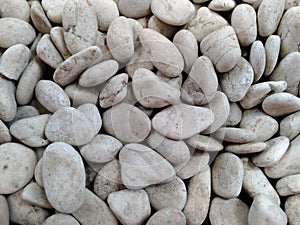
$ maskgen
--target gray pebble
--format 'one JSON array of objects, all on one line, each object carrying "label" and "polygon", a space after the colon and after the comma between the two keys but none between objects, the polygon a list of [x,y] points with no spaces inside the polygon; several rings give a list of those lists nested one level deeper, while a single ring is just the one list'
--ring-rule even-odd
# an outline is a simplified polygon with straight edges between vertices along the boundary
[{"label": "gray pebble", "polygon": [[180,211],[176,209],[168,208],[164,208],[166,209],[162,209],[153,214],[147,222],[146,225],[156,225],[158,224],[163,225],[185,225],[186,223],[186,218],[184,214]]},{"label": "gray pebble", "polygon": [[281,120],[280,124],[280,128],[279,130],[281,135],[288,137],[291,140],[295,138],[299,133],[300,135],[300,112],[297,112],[290,115],[289,115],[282,120]]},{"label": "gray pebble", "polygon": [[286,201],[284,206],[285,212],[287,215],[289,224],[292,225],[296,225],[300,223],[300,194],[296,195],[295,195],[288,197]]}]

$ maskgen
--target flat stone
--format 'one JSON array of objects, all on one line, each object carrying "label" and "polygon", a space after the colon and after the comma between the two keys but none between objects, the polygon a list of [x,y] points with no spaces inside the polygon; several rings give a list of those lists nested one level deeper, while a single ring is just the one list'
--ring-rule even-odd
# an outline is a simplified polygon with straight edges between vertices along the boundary
[{"label": "flat stone", "polygon": [[0,38],[0,47],[3,48],[8,48],[16,44],[21,44],[28,45],[33,42],[34,38],[35,40],[36,34],[34,28],[28,23],[20,19],[7,17],[8,18],[1,18],[0,21],[0,30],[5,31],[6,31],[4,35],[3,33]]},{"label": "flat stone", "polygon": [[[204,130],[210,125],[214,122],[214,116],[213,112],[209,109],[202,107],[192,106],[180,103],[180,104],[171,106],[161,111],[154,116],[152,120],[152,125],[155,130],[161,134],[169,138],[174,140],[187,139]],[[194,119],[197,118],[197,120]]]},{"label": "flat stone", "polygon": [[0,196],[0,223],[4,225],[9,225],[9,210],[7,200],[5,196],[1,195]]},{"label": "flat stone", "polygon": [[103,113],[103,127],[107,133],[115,137],[121,141],[128,142],[140,142],[144,140],[149,135],[151,128],[151,122],[147,115],[142,111],[136,107],[132,105],[125,103],[121,103],[114,106]]},{"label": "flat stone", "polygon": [[272,166],[276,163],[283,157],[287,150],[289,146],[290,142],[288,138],[284,136],[281,136],[271,139],[266,142],[267,146],[262,152],[252,157],[252,160],[255,165],[259,167],[268,167]]},{"label": "flat stone", "polygon": [[229,127],[222,127],[215,132],[217,133],[215,133],[218,139],[224,141],[236,143],[247,143],[253,141],[255,137],[255,134],[251,130],[243,128]]},{"label": "flat stone", "polygon": [[217,92],[218,84],[218,80],[213,64],[210,59],[206,56],[201,56],[195,60],[192,66],[188,76],[186,80],[183,84],[181,88],[181,97],[183,101],[189,104],[194,105],[203,105],[208,103],[212,101],[215,96]]},{"label": "flat stone", "polygon": [[[55,142],[48,146],[45,151],[43,156],[42,169],[42,175],[43,183],[45,190],[47,198],[51,205],[57,210],[64,213],[72,213],[77,210],[81,207],[85,199],[85,174],[84,165],[82,159],[77,151],[71,146],[65,143],[61,142]],[[65,188],[61,189],[62,185]]]},{"label": "flat stone", "polygon": [[139,144],[126,144],[121,150],[119,154],[119,158],[121,166],[121,173],[123,184],[129,189],[138,189],[152,185],[157,184],[164,183],[173,180],[175,176],[175,171],[171,164],[159,154],[153,150],[143,145]]},{"label": "flat stone", "polygon": [[200,49],[204,56],[208,56],[215,65],[217,71],[223,73],[227,72],[234,68],[241,60],[241,50],[239,44],[238,39],[234,30],[231,26],[222,26],[222,27],[209,34],[201,41],[200,45]]},{"label": "flat stone", "polygon": [[5,143],[0,146],[0,166],[1,170],[0,183],[0,194],[10,194],[15,192],[21,189],[32,179],[34,171],[35,166],[37,162],[36,156],[33,150],[23,145],[16,143]]},{"label": "flat stone", "polygon": [[276,184],[276,189],[280,196],[286,196],[290,195],[299,194],[300,192],[300,181],[299,183],[300,174],[295,174],[297,175],[292,175],[286,176],[278,180]]},{"label": "flat stone", "polygon": [[105,202],[99,198],[92,192],[87,189],[85,189],[85,199],[83,205],[76,211],[71,214],[79,221],[81,225],[90,225],[94,224],[109,225],[118,225],[118,222],[116,218]]},{"label": "flat stone", "polygon": [[189,1],[187,0],[176,0],[174,1],[168,0],[164,2],[157,0],[153,0],[151,3],[151,10],[154,15],[164,22],[175,26],[181,26],[185,24],[191,20],[194,15],[195,9],[194,5]]},{"label": "flat stone", "polygon": [[295,195],[288,197],[286,201],[284,206],[285,212],[288,218],[288,221],[290,225],[295,225],[299,224],[300,220],[300,195],[298,194],[299,195]]},{"label": "flat stone", "polygon": [[189,224],[194,225],[198,225],[203,223],[208,214],[209,207],[210,203],[211,193],[211,171],[209,166],[208,168],[192,177],[190,181],[189,180],[188,190],[187,201],[186,203],[183,211],[186,217],[188,225]]},{"label": "flat stone", "polygon": [[225,151],[226,151],[237,154],[248,154],[260,152],[264,151],[267,147],[268,145],[264,142],[249,142],[251,143],[241,144],[230,144],[225,146]]},{"label": "flat stone", "polygon": [[69,144],[77,146],[84,145],[91,141],[95,135],[93,123],[86,117],[84,113],[72,107],[63,107],[55,112],[51,117],[46,126],[45,130],[45,134],[48,140],[53,142],[58,141],[65,142]]},{"label": "flat stone", "polygon": [[59,224],[70,225],[80,225],[78,221],[73,217],[69,215],[60,213],[56,213],[48,217],[42,224],[43,225],[55,225]]},{"label": "flat stone", "polygon": [[228,99],[232,102],[237,102],[243,99],[251,85],[254,79],[254,73],[253,69],[251,65],[246,59],[242,58],[240,58],[239,62],[229,71],[221,76],[220,83],[223,92],[227,95]]},{"label": "flat stone", "polygon": [[187,191],[184,182],[178,177],[175,178],[175,179],[167,183],[163,184],[155,185],[148,187],[145,189],[147,193],[150,200],[151,205],[156,211],[160,210],[164,208],[173,208],[178,210],[182,210],[184,207],[186,202],[187,196]]},{"label": "flat stone", "polygon": [[284,118],[280,123],[280,127],[279,132],[280,130],[280,135],[286,136],[287,137],[291,140],[295,138],[299,133],[300,135],[300,112],[296,112]]},{"label": "flat stone", "polygon": [[233,0],[213,0],[209,3],[208,7],[212,10],[217,11],[229,11],[233,9],[236,5],[236,2]]},{"label": "flat stone", "polygon": [[150,61],[152,62],[154,66],[164,74],[169,77],[177,77],[182,71],[184,67],[184,60],[179,50],[171,41],[161,34],[151,29],[142,29],[139,34],[139,39],[144,49],[148,52]]},{"label": "flat stone", "polygon": [[268,198],[268,196],[262,194],[260,195],[255,196],[251,206],[249,210],[248,219],[248,224],[251,225],[261,224],[272,225],[280,225],[287,224],[287,217],[285,213],[280,207],[279,205],[278,205]]},{"label": "flat stone", "polygon": [[21,194],[21,198],[28,203],[42,208],[49,208],[49,209],[53,208],[49,202],[46,196],[45,190],[36,183],[34,182],[30,183],[23,189],[23,190]]},{"label": "flat stone", "polygon": [[164,208],[166,209],[162,209],[153,214],[147,222],[146,225],[154,225],[158,224],[163,225],[185,225],[186,223],[186,218],[184,214],[180,211],[176,209],[172,209]]},{"label": "flat stone", "polygon": [[239,157],[231,153],[224,153],[217,156],[212,167],[212,187],[215,193],[220,196],[228,199],[237,197],[241,191],[244,172],[243,165]]},{"label": "flat stone", "polygon": [[272,73],[276,65],[278,58],[280,50],[281,45],[281,41],[279,36],[277,35],[269,35],[265,43],[266,59],[266,65],[264,75],[268,76],[269,75]]},{"label": "flat stone", "polygon": [[249,61],[253,68],[254,74],[254,82],[257,82],[262,76],[265,70],[266,66],[266,51],[262,42],[258,40],[252,43],[250,51]]},{"label": "flat stone", "polygon": [[223,145],[217,140],[210,136],[200,135],[201,134],[197,134],[186,140],[186,143],[192,147],[196,149],[208,152],[220,151],[223,149]]},{"label": "flat stone", "polygon": [[112,210],[121,223],[125,224],[140,225],[150,216],[151,212],[151,208],[149,200],[147,193],[143,190],[122,190],[120,191],[114,192],[109,195],[107,201],[111,210]]},{"label": "flat stone", "polygon": [[217,225],[222,223],[225,225],[229,224],[233,225],[248,224],[248,217],[249,207],[241,200],[237,198],[227,199],[223,199],[219,197],[216,197],[212,200],[209,213],[209,219],[212,225]]}]

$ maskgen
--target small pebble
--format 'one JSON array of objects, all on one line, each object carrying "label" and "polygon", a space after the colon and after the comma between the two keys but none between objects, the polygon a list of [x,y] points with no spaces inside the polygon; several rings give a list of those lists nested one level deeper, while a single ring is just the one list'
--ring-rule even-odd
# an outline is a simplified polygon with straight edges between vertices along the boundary
[{"label": "small pebble", "polygon": [[269,35],[265,43],[266,59],[266,65],[264,75],[269,76],[273,71],[277,63],[281,45],[281,41],[279,36],[277,35]]}]

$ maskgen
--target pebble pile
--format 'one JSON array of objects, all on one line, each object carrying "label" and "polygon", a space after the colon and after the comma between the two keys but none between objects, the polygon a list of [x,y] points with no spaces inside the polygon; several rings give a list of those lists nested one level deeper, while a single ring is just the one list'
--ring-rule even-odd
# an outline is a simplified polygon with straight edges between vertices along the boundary
[{"label": "pebble pile", "polygon": [[300,0],[295,0],[0,0],[0,224],[39,225],[206,225],[300,225]]}]

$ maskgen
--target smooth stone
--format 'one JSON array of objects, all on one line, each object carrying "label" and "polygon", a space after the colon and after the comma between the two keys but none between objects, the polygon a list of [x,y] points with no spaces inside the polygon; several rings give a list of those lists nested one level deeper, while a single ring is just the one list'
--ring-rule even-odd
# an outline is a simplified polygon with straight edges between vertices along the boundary
[{"label": "smooth stone", "polygon": [[11,80],[15,80],[17,81],[28,64],[31,56],[31,53],[28,47],[23,44],[17,44],[10,47],[1,55],[0,62],[0,74],[5,77]]},{"label": "smooth stone", "polygon": [[208,8],[212,9],[210,10],[219,11],[229,11],[233,9],[234,7],[235,9],[236,4],[235,0],[213,0],[209,3]]},{"label": "smooth stone", "polygon": [[159,0],[152,0],[151,5],[151,9],[152,13],[165,23],[176,26],[181,26],[187,23],[192,19],[194,15],[195,9],[194,5],[189,1],[187,0],[167,0],[163,2]]},{"label": "smooth stone", "polygon": [[0,41],[0,47],[3,48],[8,48],[16,44],[21,44],[28,45],[33,42],[34,38],[35,40],[36,34],[34,28],[28,23],[20,19],[7,17],[8,18],[1,18],[0,21],[0,30],[5,31],[7,32],[1,34]]},{"label": "smooth stone", "polygon": [[277,35],[269,35],[265,43],[266,59],[266,65],[264,75],[268,76],[271,75],[277,63],[281,45],[281,41],[279,36]]},{"label": "smooth stone", "polygon": [[185,102],[192,105],[202,105],[210,103],[214,98],[217,93],[218,84],[218,80],[213,64],[210,59],[206,56],[201,56],[195,60],[190,71],[186,80],[183,84],[181,88],[181,99]]},{"label": "smooth stone", "polygon": [[252,44],[256,39],[257,35],[257,29],[256,14],[255,9],[251,6],[247,4],[241,4],[234,8],[234,9],[231,16],[231,24],[233,28],[234,28],[241,46],[248,46]]},{"label": "smooth stone", "polygon": [[121,141],[128,142],[140,142],[146,139],[149,134],[151,130],[151,122],[147,115],[142,111],[136,107],[132,105],[125,103],[121,103],[114,106],[103,113],[103,127],[106,132],[111,135],[115,137]]},{"label": "smooth stone", "polygon": [[118,6],[116,2],[112,0],[101,0],[101,4],[100,5],[98,0],[89,0],[87,1],[89,5],[93,6],[97,15],[98,27],[99,30],[103,31],[107,31],[108,28],[112,22],[115,18],[119,17],[119,11]]},{"label": "smooth stone", "polygon": [[88,4],[85,0],[70,0],[65,3],[63,8],[62,21],[62,25],[65,30],[64,35],[65,42],[67,47],[71,54],[74,54],[94,45],[96,39],[98,27],[97,16],[95,11],[93,7]]},{"label": "smooth stone", "polygon": [[288,218],[288,221],[290,225],[296,225],[300,223],[300,194],[296,195],[294,195],[287,198],[284,206],[285,212]]},{"label": "smooth stone", "polygon": [[187,191],[184,182],[178,177],[177,176],[174,180],[164,184],[155,185],[147,187],[145,189],[147,193],[152,207],[156,210],[160,210],[164,208],[173,208],[178,210],[182,210],[184,207],[186,203],[187,195]]},{"label": "smooth stone", "polygon": [[[201,41],[200,45],[200,49],[204,56],[208,56],[214,64],[218,72],[224,73],[229,71],[239,64],[241,60],[241,50],[239,44],[238,39],[234,30],[231,26],[224,26],[209,34]],[[250,73],[249,69],[247,69],[247,74]],[[247,67],[242,69],[249,68]],[[238,68],[240,67],[235,67]]]},{"label": "smooth stone", "polygon": [[289,146],[286,152],[280,160],[272,166],[265,168],[265,172],[268,177],[276,179],[291,175],[298,174],[300,173],[300,163],[298,157],[299,153],[300,135],[299,135],[291,141]]},{"label": "smooth stone", "polygon": [[278,180],[276,184],[276,189],[280,196],[286,196],[290,195],[299,194],[300,192],[300,181],[299,183],[300,174],[295,174],[297,175],[292,175],[286,176]]},{"label": "smooth stone", "polygon": [[241,193],[244,172],[243,165],[239,157],[231,153],[222,153],[215,158],[212,168],[212,188],[215,193],[220,196],[224,198],[229,199],[237,197]]},{"label": "smooth stone", "polygon": [[206,152],[199,151],[195,151],[193,155],[191,156],[190,160],[182,165],[180,165],[175,168],[177,176],[184,180],[187,179],[188,179],[194,176],[200,172],[204,171],[209,165],[208,164],[210,159],[210,155]]},{"label": "smooth stone", "polygon": [[254,82],[256,82],[261,78],[264,73],[266,66],[266,51],[262,42],[258,40],[252,43],[250,51],[249,61],[253,68],[254,74]]},{"label": "smooth stone", "polygon": [[94,133],[95,135],[98,134],[102,126],[102,119],[99,110],[96,105],[90,103],[86,103],[81,105],[77,108],[77,109],[85,114],[86,117],[92,122],[94,129]]},{"label": "smooth stone", "polygon": [[49,120],[51,115],[47,114],[42,114],[44,115],[39,115],[27,118],[16,120],[10,127],[10,133],[17,139],[28,146],[33,147],[41,147],[49,144],[49,142],[45,136],[44,131],[45,133],[45,128]]},{"label": "smooth stone", "polygon": [[118,62],[114,60],[106,60],[90,67],[82,73],[82,74],[79,79],[79,84],[83,87],[89,87],[98,85],[103,83],[116,74],[119,68]]},{"label": "smooth stone", "polygon": [[41,225],[55,225],[59,224],[70,225],[80,225],[78,221],[73,217],[69,215],[60,213],[56,213],[48,217]]},{"label": "smooth stone", "polygon": [[174,179],[175,175],[175,171],[172,165],[165,159],[155,151],[143,145],[139,144],[135,144],[131,143],[124,146],[121,150],[119,154],[119,158],[121,166],[121,173],[123,184],[129,189],[140,189],[151,185],[169,182]]},{"label": "smooth stone", "polygon": [[37,162],[36,156],[33,150],[23,145],[16,143],[7,143],[0,145],[0,165],[1,170],[0,183],[0,194],[10,194],[15,192],[23,188],[32,178],[34,173],[34,169]]},{"label": "smooth stone", "polygon": [[40,115],[39,111],[38,110],[38,109],[33,106],[29,105],[25,105],[27,106],[21,106],[17,107],[17,111],[16,115],[13,120],[10,121],[7,125],[9,126],[16,121],[22,119],[31,117]]},{"label": "smooth stone", "polygon": [[1,5],[0,14],[2,18],[8,17],[15,18],[28,22],[30,21],[30,7],[27,1],[25,0],[17,0],[13,1],[7,0],[1,0],[0,3]]},{"label": "smooth stone", "polygon": [[6,197],[2,195],[0,195],[0,223],[3,225],[9,225],[9,220],[10,218],[8,205]]},{"label": "smooth stone", "polygon": [[200,135],[201,134],[197,134],[186,140],[186,143],[192,147],[196,149],[208,152],[220,151],[223,149],[223,145],[217,140],[210,136]]},{"label": "smooth stone", "polygon": [[71,83],[79,77],[82,72],[92,65],[97,63],[101,60],[102,56],[102,53],[100,49],[96,46],[92,46],[85,49],[73,55],[67,59],[57,67],[55,71],[54,70],[53,78],[55,82],[62,86],[65,86]]},{"label": "smooth stone", "polygon": [[275,93],[265,98],[262,104],[262,107],[265,112],[271,116],[274,117],[282,116],[293,113],[300,110],[300,98],[295,96],[295,95],[288,93]]},{"label": "smooth stone", "polygon": [[122,147],[122,143],[120,141],[113,137],[108,135],[102,134],[97,134],[92,140],[92,141],[85,145],[80,148],[80,153],[83,157],[85,159],[90,162],[97,163],[103,163],[108,162],[116,158],[117,155],[119,151]]},{"label": "smooth stone", "polygon": [[283,157],[287,150],[289,146],[290,142],[288,138],[284,136],[280,136],[275,138],[271,139],[266,142],[267,146],[261,153],[257,154],[252,157],[252,160],[255,165],[259,167],[268,167],[272,166],[276,163]]},{"label": "smooth stone", "polygon": [[268,145],[264,142],[249,142],[251,143],[241,144],[230,144],[225,146],[225,151],[237,154],[248,154],[260,152],[264,151],[267,147]]},{"label": "smooth stone", "polygon": [[31,18],[32,22],[37,30],[43,34],[50,33],[52,26],[44,11],[44,10],[40,2],[34,1],[31,4]]},{"label": "smooth stone", "polygon": [[228,22],[222,17],[218,14],[206,7],[200,7],[197,12],[193,19],[191,19],[187,25],[187,29],[193,33],[196,38],[198,42],[201,42],[203,38],[207,37],[206,36],[224,26],[228,25]]},{"label": "smooth stone", "polygon": [[84,145],[88,143],[92,140],[95,135],[93,123],[86,117],[84,113],[72,107],[63,107],[55,112],[51,117],[46,126],[45,130],[45,134],[48,140],[53,142],[58,141],[69,143],[68,144],[77,146]]},{"label": "smooth stone", "polygon": [[150,61],[148,53],[147,53],[143,47],[138,47],[135,51],[133,56],[132,57],[128,62],[125,67],[125,71],[127,72],[128,76],[132,78],[133,76],[133,75],[137,69],[142,68],[147,69],[152,71],[154,68],[154,67],[151,61]]},{"label": "smooth stone", "polygon": [[260,36],[265,37],[266,37],[272,34],[276,31],[284,11],[285,3],[285,1],[277,0],[262,0],[260,5],[259,6],[257,14],[258,31]]},{"label": "smooth stone", "polygon": [[48,211],[39,207],[31,205],[31,204],[26,202],[22,200],[21,196],[22,190],[20,191],[15,193],[8,196],[7,199],[9,210],[10,222],[18,224],[27,224],[31,225],[36,224],[42,224],[46,219],[49,215]]},{"label": "smooth stone", "polygon": [[297,7],[292,7],[285,12],[281,20],[278,30],[278,34],[281,38],[281,43],[280,56],[283,57],[293,52],[298,52],[299,48],[300,40],[297,34],[300,30],[299,27],[300,23],[298,22],[299,20],[300,6],[295,6]]},{"label": "smooth stone", "polygon": [[215,132],[216,131],[225,124],[229,115],[230,111],[230,107],[229,102],[227,97],[223,92],[217,91],[215,96],[214,97],[208,104],[206,107],[210,109],[214,113],[214,117],[215,117],[214,121],[208,128],[203,131],[202,130],[202,134],[210,134]]},{"label": "smooth stone", "polygon": [[158,225],[156,224],[165,225],[185,225],[186,223],[186,218],[184,214],[179,210],[170,208],[166,208],[158,211],[151,216],[147,222],[146,225]]},{"label": "smooth stone", "polygon": [[276,134],[279,128],[278,122],[275,119],[268,115],[258,109],[250,109],[252,110],[247,110],[243,112],[243,116],[239,126],[242,128],[247,129],[253,132],[255,137],[254,137],[253,141],[260,142],[266,141],[270,139],[274,134]]},{"label": "smooth stone", "polygon": [[93,189],[96,195],[103,200],[107,200],[106,199],[110,193],[118,191],[124,188],[121,177],[121,166],[118,160],[116,159],[109,162],[101,169],[99,171],[96,176],[94,180]]},{"label": "smooth stone", "polygon": [[42,172],[42,156],[38,161],[34,170],[34,178],[36,182],[39,186],[44,187],[43,183]]},{"label": "smooth stone", "polygon": [[134,18],[138,18],[146,16],[150,14],[151,12],[150,7],[151,9],[151,0],[148,0],[141,2],[138,0],[119,0],[118,3],[118,8],[121,14],[127,17]]},{"label": "smooth stone", "polygon": [[[45,190],[47,198],[51,205],[57,210],[64,213],[72,213],[79,209],[82,205],[85,199],[85,180],[86,176],[82,159],[78,152],[71,146],[65,143],[61,142],[56,142],[49,145],[46,149],[43,155],[42,168],[42,175],[43,183]],[[61,189],[62,185],[65,188]]]},{"label": "smooth stone", "polygon": [[147,24],[147,28],[146,26],[145,28],[153,29],[152,30],[156,31],[166,37],[171,39],[175,34],[177,31],[177,27],[169,24],[165,23],[157,18],[154,14],[153,16],[150,17]]},{"label": "smooth stone", "polygon": [[209,166],[208,168],[192,177],[189,182],[187,196],[187,200],[183,211],[186,217],[187,221],[188,224],[193,225],[198,225],[203,223],[208,214],[210,202],[211,194],[211,171]]},{"label": "smooth stone", "polygon": [[229,105],[230,103],[230,108],[229,115],[225,124],[227,126],[234,126],[238,125],[242,118],[242,112],[240,107],[239,104],[235,103],[231,103],[230,101]]},{"label": "smooth stone", "polygon": [[105,83],[102,88],[99,95],[99,103],[102,108],[108,108],[121,102],[125,98],[127,94],[127,90],[128,76],[126,73],[122,73],[114,76]]},{"label": "smooth stone", "polygon": [[262,194],[266,195],[269,199],[279,206],[280,204],[280,199],[278,195],[278,194],[265,175],[260,168],[255,166],[248,158],[244,158],[240,159],[242,160],[244,167],[244,171],[243,186],[242,184],[243,190],[244,190],[253,198],[258,195]]},{"label": "smooth stone", "polygon": [[271,80],[276,81],[286,81],[287,83],[287,88],[286,92],[290,93],[296,96],[298,95],[298,88],[300,81],[300,77],[298,72],[300,69],[300,65],[299,67],[298,63],[300,59],[300,53],[298,52],[294,52],[287,55],[283,58],[275,69],[270,77]]},{"label": "smooth stone", "polygon": [[276,93],[284,92],[287,88],[287,82],[285,81],[269,81],[265,83],[269,84],[273,92]]},{"label": "smooth stone", "polygon": [[9,130],[5,123],[1,120],[0,121],[0,144],[5,144],[3,143],[11,142],[11,140],[12,138]]},{"label": "smooth stone", "polygon": [[235,225],[248,224],[248,217],[249,207],[241,200],[237,198],[227,199],[223,199],[219,197],[216,197],[212,200],[209,213],[209,219],[212,225],[217,225],[221,224],[226,225]]},{"label": "smooth stone", "polygon": [[155,150],[171,163],[171,164],[176,165],[187,162],[190,158],[190,152],[188,147],[185,143],[184,141],[175,141],[167,138],[154,131],[152,131],[152,132],[147,139],[147,142],[150,147]]},{"label": "smooth stone", "polygon": [[300,134],[300,112],[296,112],[286,117],[280,122],[280,126],[279,130],[280,134],[281,135],[285,136],[291,140],[295,138],[296,136]]},{"label": "smooth stone", "polygon": [[67,0],[42,0],[41,2],[42,6],[45,11],[47,15],[47,16],[51,22],[59,24],[63,23],[62,22],[62,18],[64,5],[66,4]]},{"label": "smooth stone", "polygon": [[16,90],[16,100],[19,105],[25,105],[29,103],[32,99],[34,94],[35,88],[36,83],[43,77],[45,68],[45,64],[37,57],[34,57],[29,63],[23,72],[18,82]]},{"label": "smooth stone", "polygon": [[152,71],[142,68],[138,68],[134,73],[132,77],[132,86],[135,97],[138,102],[143,106],[147,108],[161,108],[171,104],[175,104],[180,102],[180,90],[172,86],[158,77]]},{"label": "smooth stone", "polygon": [[217,130],[215,134],[219,140],[220,141],[224,141],[236,143],[246,143],[250,142],[254,140],[255,136],[254,132],[248,129],[232,127],[221,127],[221,128]]},{"label": "smooth stone", "polygon": [[[214,116],[213,112],[209,109],[202,107],[192,106],[180,103],[181,104],[171,106],[161,111],[154,116],[152,120],[152,125],[155,130],[161,134],[169,138],[174,140],[187,139],[204,130],[210,125],[214,122]],[[194,119],[197,118],[197,120]]]},{"label": "smooth stone", "polygon": [[248,224],[251,225],[263,224],[266,225],[286,225],[288,221],[287,222],[287,217],[284,211],[276,204],[270,199],[265,195],[261,194],[256,196],[255,196],[253,201],[249,210],[248,219]]},{"label": "smooth stone", "polygon": [[147,193],[143,190],[123,190],[114,192],[109,195],[107,199],[108,204],[110,208],[122,224],[140,225],[150,216],[151,212],[151,208],[149,200]]},{"label": "smooth stone", "polygon": [[114,59],[122,63],[126,62],[133,56],[134,52],[134,36],[133,29],[129,21],[130,20],[123,16],[120,16],[113,20],[108,28],[107,35],[107,44],[110,51]]},{"label": "smooth stone", "polygon": [[36,183],[34,182],[30,183],[23,189],[23,190],[21,194],[21,198],[28,203],[42,208],[52,208],[52,207],[48,200],[46,196],[45,190]]},{"label": "smooth stone", "polygon": [[58,51],[53,43],[49,34],[44,34],[46,35],[43,35],[37,46],[37,54],[41,60],[50,66],[55,69],[59,67],[62,62],[64,61],[62,56],[61,56],[59,51]]},{"label": "smooth stone", "polygon": [[64,28],[63,28],[59,26],[55,26],[57,27],[53,27],[50,31],[50,36],[51,40],[59,52],[61,56],[65,59],[69,58],[71,55],[71,54],[67,48],[66,45],[64,38]]},{"label": "smooth stone", "polygon": [[197,40],[191,31],[184,29],[179,31],[174,35],[173,39],[173,43],[174,43],[181,53],[184,59],[185,64],[184,71],[189,72],[198,56],[198,45]]},{"label": "smooth stone", "polygon": [[81,225],[90,225],[94,224],[109,225],[118,225],[118,222],[114,215],[105,202],[98,197],[92,192],[87,189],[85,191],[85,199],[83,205],[76,211],[71,214],[79,221]]},{"label": "smooth stone", "polygon": [[41,104],[43,106],[48,110],[53,113],[57,111],[59,109],[63,107],[69,107],[71,104],[70,100],[68,96],[60,86],[54,82],[49,80],[41,80],[36,84],[35,91],[35,95],[37,99]]},{"label": "smooth stone", "polygon": [[182,71],[184,67],[184,60],[180,52],[176,46],[171,41],[161,34],[156,31],[149,29],[142,29],[139,34],[139,39],[144,49],[148,52],[150,61],[152,62],[154,66],[164,74],[169,77],[177,77]]},{"label": "smooth stone", "polygon": [[231,70],[221,76],[220,83],[222,91],[227,95],[229,101],[233,102],[237,102],[243,99],[250,87],[254,79],[254,73],[253,69],[251,65],[246,59],[240,57],[240,61]]}]

